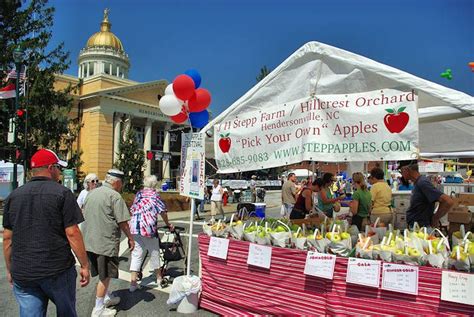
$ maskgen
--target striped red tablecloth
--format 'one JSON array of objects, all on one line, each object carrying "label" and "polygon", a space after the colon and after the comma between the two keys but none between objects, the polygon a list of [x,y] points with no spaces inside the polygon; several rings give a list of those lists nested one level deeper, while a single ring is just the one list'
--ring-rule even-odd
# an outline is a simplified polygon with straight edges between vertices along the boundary
[{"label": "striped red tablecloth", "polygon": [[453,303],[440,300],[441,270],[427,267],[419,267],[419,296],[409,295],[346,283],[347,258],[337,258],[333,281],[305,275],[304,270],[307,252],[299,250],[273,247],[270,270],[246,265],[249,243],[230,239],[227,261],[206,256],[210,239],[207,235],[199,235],[199,250],[202,263],[202,280],[203,286],[200,307],[225,316],[266,315],[332,315],[339,314],[418,315],[474,315],[474,306]]}]

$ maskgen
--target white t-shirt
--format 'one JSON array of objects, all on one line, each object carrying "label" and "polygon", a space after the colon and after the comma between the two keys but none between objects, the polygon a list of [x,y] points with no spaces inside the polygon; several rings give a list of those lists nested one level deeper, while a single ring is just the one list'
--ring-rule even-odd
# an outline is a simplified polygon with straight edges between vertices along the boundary
[{"label": "white t-shirt", "polygon": [[217,185],[217,187],[212,187],[212,192],[211,199],[209,200],[214,201],[222,201],[221,186],[222,185]]},{"label": "white t-shirt", "polygon": [[86,198],[88,194],[88,191],[85,189],[83,189],[80,193],[77,199],[77,203],[81,209],[84,207],[84,203]]}]

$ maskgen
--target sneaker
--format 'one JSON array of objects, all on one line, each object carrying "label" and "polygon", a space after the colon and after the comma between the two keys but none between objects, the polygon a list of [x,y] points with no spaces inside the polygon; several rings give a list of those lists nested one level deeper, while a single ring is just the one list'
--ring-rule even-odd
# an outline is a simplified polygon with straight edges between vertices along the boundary
[{"label": "sneaker", "polygon": [[138,284],[134,284],[136,285],[131,284],[129,288],[129,292],[133,292],[132,293],[141,288],[142,287]]},{"label": "sneaker", "polygon": [[104,300],[104,304],[106,308],[107,307],[118,305],[120,302],[120,297],[116,296],[113,296],[111,293],[110,296]]},{"label": "sneaker", "polygon": [[117,312],[115,309],[105,308],[107,307],[103,306],[100,308],[94,307],[94,308],[91,314],[91,317],[104,317],[115,316]]}]

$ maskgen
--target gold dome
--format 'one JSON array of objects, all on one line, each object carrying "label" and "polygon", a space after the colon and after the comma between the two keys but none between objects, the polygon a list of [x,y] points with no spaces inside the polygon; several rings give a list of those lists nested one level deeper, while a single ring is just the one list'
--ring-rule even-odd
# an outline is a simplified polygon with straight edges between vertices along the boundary
[{"label": "gold dome", "polygon": [[124,51],[123,46],[119,38],[110,32],[111,28],[111,24],[108,20],[108,14],[109,10],[105,8],[104,13],[104,18],[101,24],[100,32],[94,34],[87,40],[86,48],[95,47],[99,46],[100,47],[110,47],[120,51]]}]

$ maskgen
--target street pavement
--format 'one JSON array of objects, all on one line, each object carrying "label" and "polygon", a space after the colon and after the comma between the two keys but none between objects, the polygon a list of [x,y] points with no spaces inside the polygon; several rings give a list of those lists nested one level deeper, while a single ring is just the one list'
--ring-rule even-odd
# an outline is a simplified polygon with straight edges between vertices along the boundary
[{"label": "street pavement", "polygon": [[[166,304],[172,284],[163,289],[155,284],[147,262],[144,267],[143,272],[142,288],[133,293],[128,292],[130,275],[129,271],[130,259],[130,253],[127,246],[127,241],[123,236],[120,249],[119,279],[114,279],[111,283],[110,289],[117,295],[121,297],[121,303],[115,307],[118,311],[117,316],[179,316],[184,315],[176,312],[177,305],[170,306]],[[6,278],[5,264],[3,259],[0,263],[0,317],[18,316],[18,306]],[[89,316],[95,304],[95,288],[97,281],[97,277],[92,279],[88,287],[77,289],[77,308],[78,316]],[[191,268],[191,274],[199,275],[199,261],[197,239],[197,235],[202,232],[202,224],[210,218],[210,205],[206,204],[205,208],[206,212],[202,213],[204,220],[194,221],[192,237]],[[172,212],[168,214],[171,222],[176,226],[186,227],[186,232],[181,234],[185,248],[186,253],[188,249],[190,211]],[[281,206],[281,191],[268,191],[264,201],[267,205],[266,217],[278,217]],[[185,274],[184,267],[184,261],[178,261],[169,263],[167,273],[171,280],[177,276]],[[227,219],[236,209],[236,204],[230,204],[224,208]],[[193,316],[217,316],[213,313],[200,308]],[[49,303],[47,316],[56,316],[54,303]],[[4,231],[1,225],[3,219],[0,215],[0,232]],[[3,250],[3,240],[0,236],[0,244]]]}]

